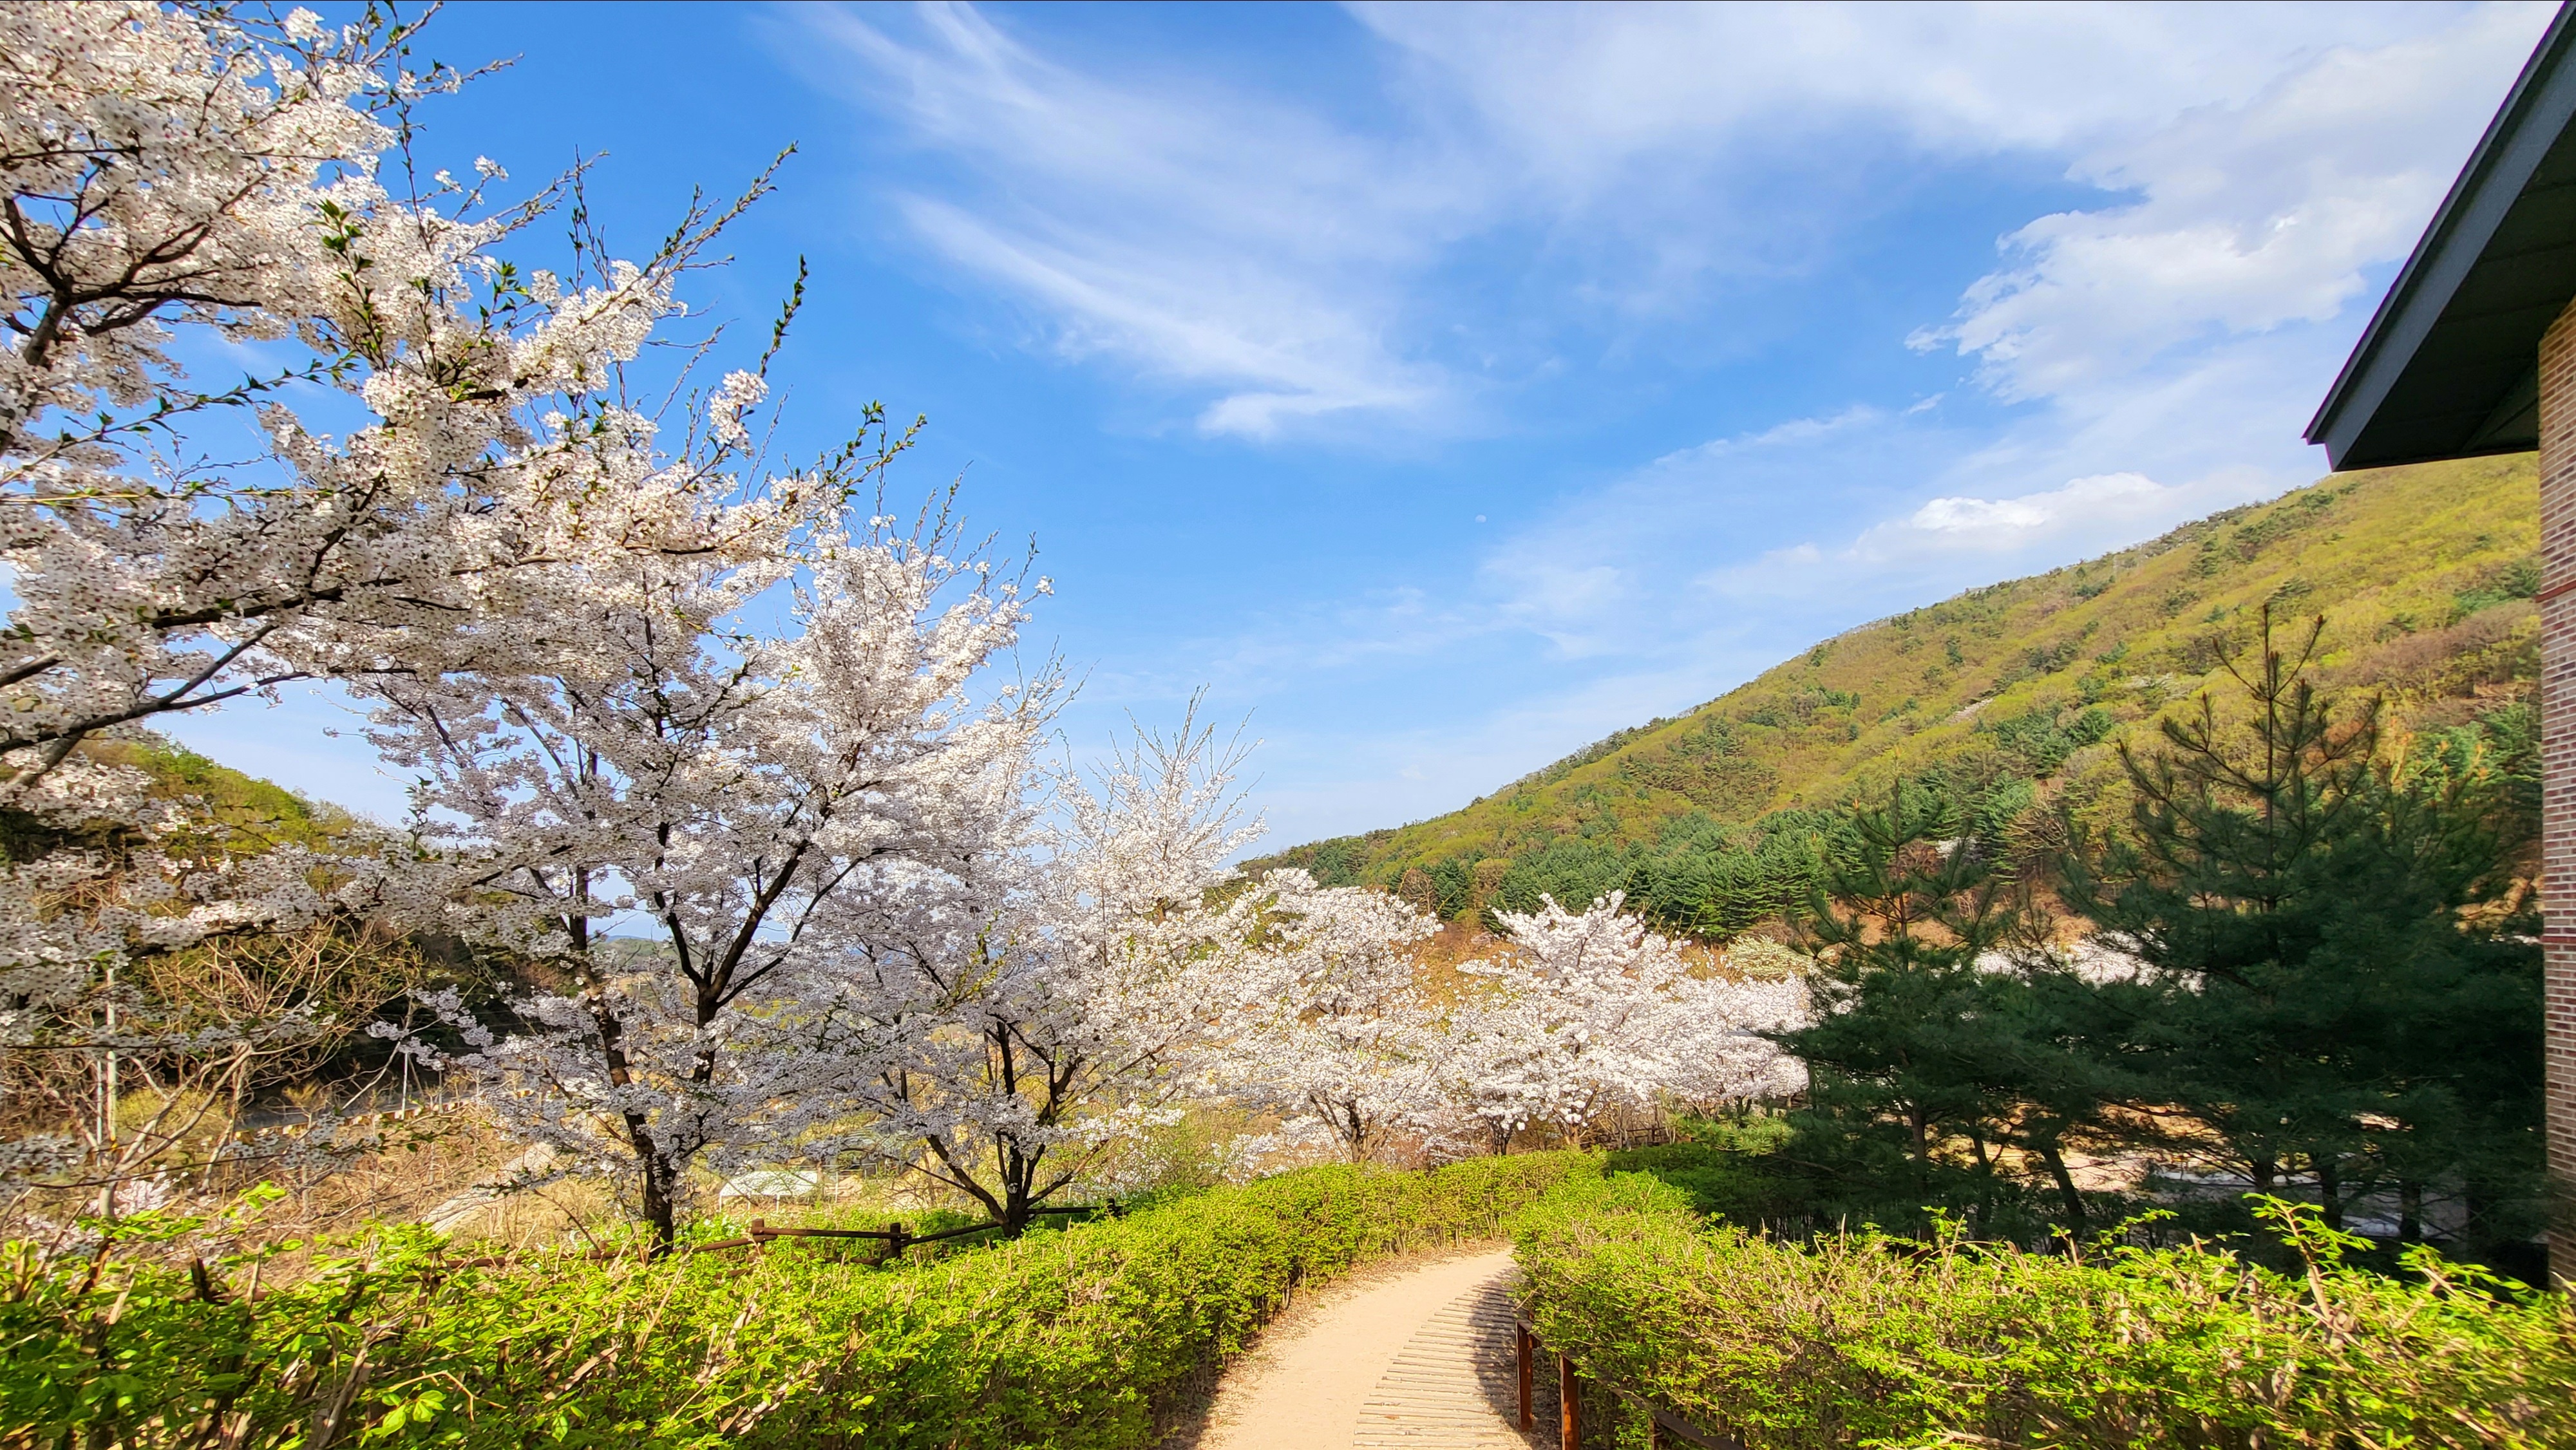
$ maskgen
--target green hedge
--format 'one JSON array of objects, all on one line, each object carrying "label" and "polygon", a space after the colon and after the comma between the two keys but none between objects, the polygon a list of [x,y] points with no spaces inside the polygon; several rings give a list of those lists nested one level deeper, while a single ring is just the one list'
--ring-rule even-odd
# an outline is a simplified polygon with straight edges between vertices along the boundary
[{"label": "green hedge", "polygon": [[2418,1252],[2404,1281],[2342,1267],[2351,1240],[2283,1207],[2271,1216],[2311,1265],[2304,1277],[2282,1277],[2206,1244],[2167,1250],[2106,1248],[2078,1257],[1860,1235],[1800,1247],[1699,1218],[1678,1191],[1637,1175],[1573,1183],[1523,1217],[1515,1232],[1533,1320],[1543,1340],[1572,1354],[1591,1376],[1627,1385],[1754,1450],[1836,1446],[2564,1446],[2576,1442],[2576,1310],[2566,1294],[2534,1295]]},{"label": "green hedge", "polygon": [[188,1224],[135,1220],[96,1257],[47,1257],[32,1243],[8,1245],[0,1286],[0,1445],[19,1446],[370,1445],[700,1447],[1138,1447],[1150,1444],[1156,1399],[1192,1372],[1238,1350],[1295,1284],[1336,1275],[1373,1256],[1500,1233],[1507,1218],[1573,1176],[1598,1175],[1597,1160],[1571,1153],[1474,1160],[1422,1175],[1332,1167],[1306,1170],[921,1266],[880,1271],[805,1244],[680,1258],[653,1265],[542,1257],[499,1268],[442,1268],[435,1240],[415,1231],[387,1231],[291,1286],[246,1297],[247,1263],[219,1263],[201,1284],[175,1249]]}]

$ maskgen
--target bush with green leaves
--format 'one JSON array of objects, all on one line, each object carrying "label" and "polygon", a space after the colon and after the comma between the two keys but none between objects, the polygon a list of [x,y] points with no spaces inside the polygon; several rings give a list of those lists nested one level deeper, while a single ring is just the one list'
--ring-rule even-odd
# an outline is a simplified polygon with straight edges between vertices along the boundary
[{"label": "bush with green leaves", "polygon": [[[2158,1249],[2110,1243],[2050,1255],[1966,1242],[1952,1233],[1924,1243],[1867,1233],[1790,1244],[1697,1216],[1675,1187],[1626,1174],[1567,1185],[1521,1219],[1516,1236],[1528,1311],[1543,1342],[1572,1356],[1588,1377],[1622,1385],[1756,1450],[1841,1446],[2255,1447],[2552,1446],[2576,1440],[2576,1301],[2537,1293],[2414,1249],[2400,1279],[2346,1267],[2342,1257],[2365,1242],[2324,1227],[2309,1209],[2273,1201],[2263,1210],[2304,1261],[2301,1273],[2278,1274],[2204,1240]],[[1635,1424],[1618,1425],[1620,1443],[1638,1437]]]},{"label": "bush with green leaves", "polygon": [[826,1241],[782,1241],[758,1250],[609,1261],[552,1253],[501,1263],[462,1262],[422,1230],[384,1230],[310,1262],[292,1283],[279,1283],[276,1255],[189,1256],[228,1225],[137,1215],[78,1253],[10,1243],[0,1277],[0,1447],[104,1447],[617,1446],[622,1450],[725,1446],[1117,1449],[1153,1443],[1156,1411],[1190,1375],[1236,1352],[1295,1289],[1380,1255],[1498,1234],[1507,1219],[1571,1177],[1598,1174],[1597,1159],[1562,1153],[1473,1160],[1421,1175],[1341,1166],[1305,1170],[925,1264],[882,1269]]}]

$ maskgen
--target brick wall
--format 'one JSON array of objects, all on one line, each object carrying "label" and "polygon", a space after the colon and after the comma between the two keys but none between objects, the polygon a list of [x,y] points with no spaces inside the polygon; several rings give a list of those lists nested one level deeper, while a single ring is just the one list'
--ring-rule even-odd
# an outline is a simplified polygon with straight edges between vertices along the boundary
[{"label": "brick wall", "polygon": [[[2541,518],[2544,561],[2542,699],[2544,754],[2544,869],[2547,1120],[2548,1160],[2554,1179],[2576,1186],[2576,302],[2572,302],[2544,337],[2540,352],[2541,408]],[[2550,1234],[2553,1276],[2576,1280],[2576,1215],[2563,1206]]]}]

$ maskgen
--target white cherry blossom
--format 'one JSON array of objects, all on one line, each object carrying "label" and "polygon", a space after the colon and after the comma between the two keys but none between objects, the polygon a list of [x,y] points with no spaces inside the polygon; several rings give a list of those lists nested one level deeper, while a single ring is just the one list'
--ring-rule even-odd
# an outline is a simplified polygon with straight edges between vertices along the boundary
[{"label": "white cherry blossom", "polygon": [[1622,912],[1624,896],[1615,892],[1577,914],[1544,897],[1538,912],[1498,914],[1515,952],[1498,961],[1470,964],[1461,970],[1489,981],[1491,990],[1460,1005],[1448,1018],[1447,1078],[1453,1098],[1486,1122],[1497,1140],[1529,1124],[1546,1123],[1579,1142],[1590,1124],[1610,1108],[1653,1109],[1668,1099],[1695,1106],[1787,1095],[1803,1086],[1803,1071],[1760,1034],[1804,1020],[1804,984],[1696,976],[1682,947]]},{"label": "white cherry blossom", "polygon": [[1240,1103],[1278,1116],[1283,1140],[1321,1140],[1350,1162],[1373,1158],[1397,1136],[1435,1144],[1444,1136],[1448,1115],[1439,1077],[1440,1009],[1423,987],[1414,949],[1436,930],[1436,923],[1393,894],[1350,887],[1320,887],[1302,870],[1273,870],[1252,882],[1242,899],[1259,911],[1258,946],[1229,960],[1214,1003],[1222,1041],[1208,1072],[1212,1087]]},{"label": "white cherry blossom", "polygon": [[[812,516],[767,512],[768,545],[743,563],[718,555],[644,557],[527,627],[517,665],[376,680],[373,737],[389,760],[419,772],[420,833],[445,865],[452,926],[562,973],[564,988],[520,1003],[521,1030],[470,1028],[476,1050],[443,1064],[482,1078],[513,1125],[574,1164],[630,1173],[645,1217],[667,1242],[697,1163],[721,1172],[847,1151],[878,1102],[869,1085],[944,1049],[940,1030],[995,990],[988,961],[1004,952],[1030,828],[1028,757],[1055,691],[1051,675],[973,696],[977,677],[1013,644],[1024,613],[1018,589],[953,551],[948,532],[844,534],[826,504],[839,490],[806,489]],[[642,941],[606,938],[617,918],[641,927]]]}]

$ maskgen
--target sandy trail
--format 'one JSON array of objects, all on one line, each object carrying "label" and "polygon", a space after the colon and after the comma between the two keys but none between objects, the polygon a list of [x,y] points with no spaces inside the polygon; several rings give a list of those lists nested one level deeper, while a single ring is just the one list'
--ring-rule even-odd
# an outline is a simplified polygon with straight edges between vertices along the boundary
[{"label": "sandy trail", "polygon": [[1271,1329],[1251,1355],[1228,1371],[1220,1383],[1194,1450],[1369,1450],[1397,1445],[1414,1450],[1526,1450],[1530,1444],[1510,1424],[1513,1391],[1508,1290],[1513,1272],[1508,1248],[1497,1248],[1339,1287]]}]

